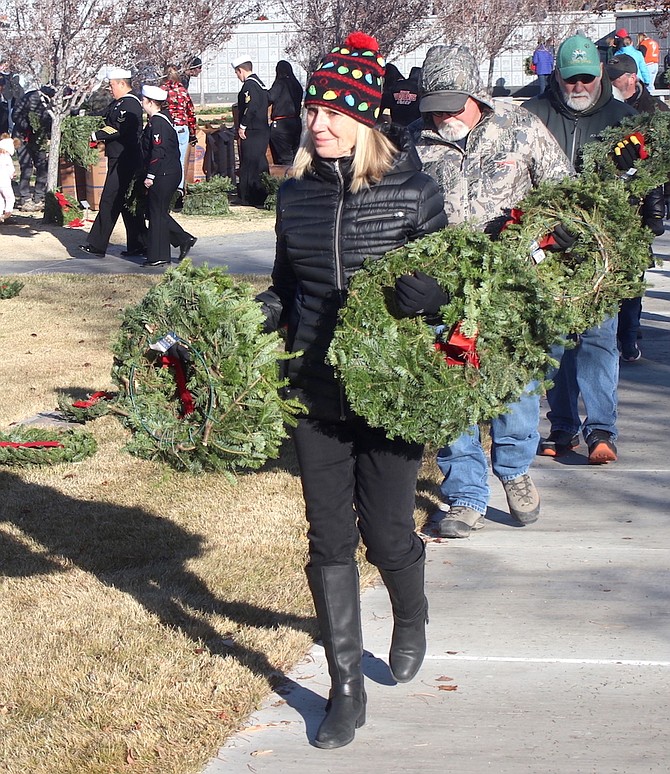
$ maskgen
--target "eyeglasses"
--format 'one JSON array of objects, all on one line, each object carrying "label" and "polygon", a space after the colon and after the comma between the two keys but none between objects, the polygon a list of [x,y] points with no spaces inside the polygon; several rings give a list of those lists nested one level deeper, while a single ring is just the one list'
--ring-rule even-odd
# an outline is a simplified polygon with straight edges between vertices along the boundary
[{"label": "eyeglasses", "polygon": [[569,84],[574,85],[580,82],[583,84],[591,84],[595,80],[596,76],[592,75],[584,74],[580,74],[571,77],[563,79],[565,83]]},{"label": "eyeglasses", "polygon": [[462,108],[456,111],[445,111],[447,110],[442,111],[436,110],[438,111],[431,111],[433,115],[438,116],[446,116],[453,117],[457,116],[461,114],[465,111],[466,106],[464,105]]}]

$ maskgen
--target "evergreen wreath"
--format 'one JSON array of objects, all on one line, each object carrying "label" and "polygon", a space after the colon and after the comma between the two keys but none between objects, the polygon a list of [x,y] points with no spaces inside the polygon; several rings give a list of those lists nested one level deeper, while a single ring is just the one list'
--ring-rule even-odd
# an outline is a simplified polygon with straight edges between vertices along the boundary
[{"label": "evergreen wreath", "polygon": [[186,194],[184,198],[183,215],[230,215],[229,194],[236,189],[229,177],[215,176],[207,181],[200,181],[186,186]]},{"label": "evergreen wreath", "polygon": [[91,138],[92,133],[104,126],[105,120],[100,116],[84,116],[66,116],[63,120],[61,126],[60,156],[69,162],[84,168],[97,164],[99,157],[97,146],[92,147]]},{"label": "evergreen wreath", "polygon": [[[610,181],[621,179],[625,181],[627,190],[631,196],[641,198],[654,188],[663,185],[668,179],[668,171],[670,167],[670,111],[657,111],[653,113],[642,113],[624,119],[619,126],[607,128],[600,133],[599,142],[588,143],[582,149],[582,164],[585,172],[596,174],[603,180]],[[635,165],[636,173],[631,177],[625,176],[616,166],[613,159],[613,152],[617,143],[634,133],[639,133],[644,137],[645,147],[649,155],[646,159],[639,159]]]},{"label": "evergreen wreath", "polygon": [[84,225],[83,220],[83,211],[77,200],[71,196],[64,194],[60,191],[47,191],[45,195],[45,200],[44,221],[47,223],[53,223],[60,226],[80,227]]},{"label": "evergreen wreath", "polygon": [[631,205],[626,184],[614,178],[604,183],[596,174],[586,172],[574,178],[567,178],[557,183],[547,182],[530,191],[520,203],[518,208],[523,212],[520,223],[509,225],[500,235],[501,245],[516,251],[519,260],[528,260],[532,243],[537,243],[559,223],[579,238],[568,253],[544,253],[544,259],[535,267],[538,277],[555,303],[559,305],[564,326],[563,333],[578,333],[601,323],[606,317],[616,313],[620,299],[636,297],[645,292],[642,276],[650,261],[653,234],[643,226],[637,208]]},{"label": "evergreen wreath", "polygon": [[64,462],[79,462],[96,452],[97,443],[91,434],[79,431],[56,431],[21,426],[0,434],[0,465],[16,466],[43,465],[52,465]]},{"label": "evergreen wreath", "polygon": [[[327,358],[342,379],[351,408],[374,426],[383,427],[391,437],[398,436],[407,440],[440,445],[454,439],[472,425],[502,414],[508,404],[517,400],[531,380],[541,379],[553,362],[547,353],[564,328],[561,308],[554,303],[529,260],[520,261],[515,253],[482,233],[458,225],[419,239],[374,261],[369,261],[353,278]],[[418,269],[434,277],[451,296],[451,302],[442,309],[443,326],[435,328],[418,318],[397,318],[394,287],[397,277]],[[447,361],[445,353],[453,333],[476,340],[475,353]]]},{"label": "evergreen wreath", "polygon": [[63,395],[59,395],[58,400],[58,404],[60,412],[67,420],[82,423],[96,419],[109,413],[113,410],[113,404],[110,402],[116,399],[116,394],[105,391],[96,391],[88,396],[86,399],[73,401],[69,400]]},{"label": "evergreen wreath", "polygon": [[279,333],[261,333],[265,319],[252,286],[245,283],[235,284],[227,273],[204,266],[195,268],[188,259],[164,274],[163,280],[151,289],[139,304],[125,311],[119,335],[113,347],[114,361],[112,376],[121,389],[113,409],[134,433],[128,449],[140,457],[165,461],[178,469],[194,472],[210,470],[226,472],[260,468],[268,458],[277,457],[288,425],[293,425],[302,405],[295,399],[284,400],[279,392],[286,382],[279,374],[278,361],[294,357],[279,350]]},{"label": "evergreen wreath", "polygon": [[18,280],[12,280],[0,279],[0,299],[9,299],[18,295],[24,286],[24,283]]},{"label": "evergreen wreath", "polygon": [[267,193],[267,195],[263,205],[266,210],[272,211],[276,211],[277,198],[278,190],[281,184],[287,179],[285,175],[281,177],[264,172],[263,172],[261,176],[262,183]]}]

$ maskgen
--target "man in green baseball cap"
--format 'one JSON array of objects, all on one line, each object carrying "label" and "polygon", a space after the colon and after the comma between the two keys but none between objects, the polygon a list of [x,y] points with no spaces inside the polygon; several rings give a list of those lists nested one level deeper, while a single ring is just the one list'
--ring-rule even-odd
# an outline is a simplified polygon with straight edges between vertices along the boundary
[{"label": "man in green baseball cap", "polygon": [[[561,361],[558,371],[551,377],[554,385],[547,393],[551,433],[539,443],[538,454],[555,458],[578,448],[580,430],[588,449],[588,462],[594,466],[617,461],[617,391],[619,371],[619,353],[617,347],[617,317],[615,313],[574,338],[579,344],[561,354],[557,349],[554,354]],[[609,76],[603,70],[595,43],[582,36],[576,35],[568,38],[559,46],[555,73],[550,80],[548,89],[541,95],[525,102],[523,108],[538,116],[555,137],[578,171],[581,167],[581,152],[584,145],[598,141],[603,130],[617,125],[636,112],[631,106],[614,98]],[[659,224],[662,233],[663,198],[661,189],[659,202],[644,213],[644,223],[653,231]],[[579,416],[580,397],[585,409],[585,420]]]},{"label": "man in green baseball cap", "polygon": [[601,95],[602,89],[602,66],[598,50],[594,42],[580,35],[575,35],[566,39],[560,46],[557,53],[556,69],[558,82],[566,105],[573,110],[582,112],[594,106]]}]

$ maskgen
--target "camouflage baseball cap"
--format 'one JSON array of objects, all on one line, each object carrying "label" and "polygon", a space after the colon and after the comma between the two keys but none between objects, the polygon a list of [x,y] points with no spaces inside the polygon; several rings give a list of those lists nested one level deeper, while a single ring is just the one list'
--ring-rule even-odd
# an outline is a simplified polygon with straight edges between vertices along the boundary
[{"label": "camouflage baseball cap", "polygon": [[559,47],[556,60],[556,67],[564,80],[577,75],[591,75],[596,77],[601,75],[601,62],[598,50],[594,42],[582,35],[575,35],[566,39]]},{"label": "camouflage baseball cap", "polygon": [[464,46],[435,45],[429,49],[422,67],[422,85],[423,95],[420,102],[420,112],[425,113],[437,111],[458,112],[464,107],[468,97],[478,98],[482,90],[478,64],[469,49]]}]

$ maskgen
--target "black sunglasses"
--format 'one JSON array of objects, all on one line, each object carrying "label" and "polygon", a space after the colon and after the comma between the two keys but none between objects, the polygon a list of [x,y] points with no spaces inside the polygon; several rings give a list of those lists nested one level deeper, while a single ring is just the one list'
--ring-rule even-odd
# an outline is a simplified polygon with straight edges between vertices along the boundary
[{"label": "black sunglasses", "polygon": [[584,74],[580,74],[571,77],[563,79],[565,83],[573,85],[579,82],[583,84],[590,84],[595,80],[596,76],[592,75]]},{"label": "black sunglasses", "polygon": [[437,110],[431,111],[433,115],[442,116],[449,116],[453,117],[457,116],[461,114],[465,111],[466,106],[464,105],[462,108],[456,111],[441,110]]}]

